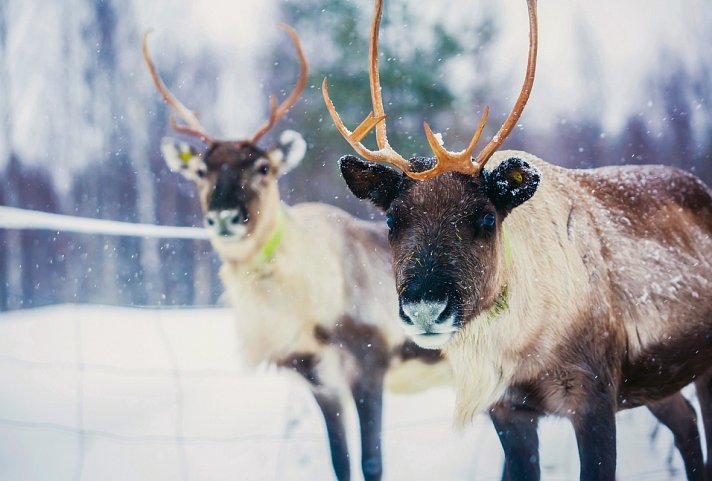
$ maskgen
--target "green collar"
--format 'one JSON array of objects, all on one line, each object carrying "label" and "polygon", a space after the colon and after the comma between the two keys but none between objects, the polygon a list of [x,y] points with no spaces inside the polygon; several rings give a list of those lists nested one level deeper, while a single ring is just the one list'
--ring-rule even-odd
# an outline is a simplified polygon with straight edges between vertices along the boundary
[{"label": "green collar", "polygon": [[509,293],[508,285],[505,284],[500,294],[488,311],[487,314],[487,321],[490,322],[509,309],[508,299]]},{"label": "green collar", "polygon": [[281,206],[280,206],[278,211],[277,224],[272,233],[263,246],[260,253],[260,257],[266,261],[272,259],[281,243],[284,235],[286,220],[286,216]]},{"label": "green collar", "polygon": [[[506,283],[493,305],[487,312],[487,321],[490,322],[509,309],[509,289]],[[505,258],[506,268],[509,272],[511,265],[511,248],[509,235],[507,229],[502,225],[503,232],[503,236],[505,247]]]},{"label": "green collar", "polygon": [[280,206],[278,211],[276,225],[274,229],[262,247],[260,251],[250,264],[249,263],[251,269],[256,269],[267,263],[274,258],[277,250],[281,244],[284,236],[286,224],[286,215],[282,207]]}]

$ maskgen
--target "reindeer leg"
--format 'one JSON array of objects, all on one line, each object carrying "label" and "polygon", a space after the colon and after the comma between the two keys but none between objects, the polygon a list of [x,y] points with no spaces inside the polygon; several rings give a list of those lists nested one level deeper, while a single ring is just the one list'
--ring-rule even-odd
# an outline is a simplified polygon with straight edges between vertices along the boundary
[{"label": "reindeer leg", "polygon": [[540,414],[526,407],[509,405],[500,402],[489,412],[504,451],[505,459],[502,476],[502,481],[538,481],[540,477],[540,470],[538,450],[538,435],[537,430]]},{"label": "reindeer leg", "polygon": [[361,435],[362,459],[362,468],[365,481],[380,481],[382,476],[382,456],[381,447],[382,413],[383,384],[385,373],[385,369],[378,367],[370,366],[368,374],[360,377],[352,387],[352,391],[358,413]]},{"label": "reindeer leg", "polygon": [[350,464],[346,434],[343,417],[342,405],[337,395],[326,394],[319,392],[313,392],[316,401],[322,412],[325,422],[329,441],[332,463],[335,474],[338,481],[350,481]]},{"label": "reindeer leg", "polygon": [[694,409],[682,394],[678,393],[661,401],[647,405],[648,408],[658,420],[672,431],[676,446],[682,456],[688,481],[704,481],[705,478],[703,456],[700,441],[700,436],[697,424],[697,417]]},{"label": "reindeer leg", "polygon": [[614,481],[616,466],[616,442],[615,405],[614,397],[608,392],[604,392],[600,386],[591,386],[585,405],[576,411],[571,417],[577,441],[580,461],[580,481]]},{"label": "reindeer leg", "polygon": [[707,479],[712,481],[712,371],[709,371],[695,381],[697,395],[701,410],[707,448],[705,469]]}]

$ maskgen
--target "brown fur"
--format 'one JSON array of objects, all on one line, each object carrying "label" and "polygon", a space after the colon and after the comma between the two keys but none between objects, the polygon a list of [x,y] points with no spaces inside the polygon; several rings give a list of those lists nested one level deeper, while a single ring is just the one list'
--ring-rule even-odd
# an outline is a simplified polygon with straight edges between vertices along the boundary
[{"label": "brown fur", "polygon": [[[533,356],[544,361],[519,371],[515,381],[536,384],[546,411],[562,414],[586,408],[585,395],[578,395],[578,386],[590,384],[595,376],[616,394],[621,407],[635,406],[669,396],[707,370],[712,360],[712,299],[708,285],[712,270],[709,260],[712,250],[712,202],[709,191],[697,178],[675,169],[660,167],[636,167],[608,168],[586,171],[568,171],[545,164],[537,159],[530,159],[543,172],[542,189],[527,203],[512,212],[512,224],[507,220],[512,238],[530,239],[533,243],[547,231],[557,244],[542,245],[526,253],[532,258],[521,261],[523,265],[540,264],[539,271],[576,285],[577,299],[567,299],[576,309],[552,310],[546,319],[527,321],[531,326],[517,352],[523,361]],[[510,279],[513,297],[531,294],[529,302],[557,305],[552,296],[567,298],[556,289],[556,280],[523,287]],[[571,269],[561,271],[539,254],[544,249],[564,258],[585,276],[571,279]],[[546,334],[557,330],[556,337]]]},{"label": "brown fur", "polygon": [[[246,142],[215,142],[200,162],[194,161],[184,173],[198,184],[201,203],[207,218],[217,218],[223,212],[240,214],[240,221],[234,228],[239,234],[226,235],[209,228],[211,242],[223,261],[220,273],[229,300],[234,307],[243,358],[249,366],[272,363],[294,372],[306,381],[323,413],[332,450],[332,462],[338,478],[347,479],[349,475],[348,450],[346,446],[342,400],[354,399],[361,423],[363,468],[366,479],[378,480],[381,472],[380,433],[382,392],[385,386],[400,390],[417,390],[450,381],[449,368],[441,357],[404,355],[403,346],[408,342],[397,321],[398,306],[390,268],[387,234],[384,226],[359,220],[332,206],[310,202],[288,207],[280,202],[277,177],[291,166],[284,166],[289,153],[277,149],[265,152]],[[262,258],[262,248],[279,226],[283,231],[269,259]],[[166,152],[176,158],[178,150],[168,145]],[[180,157],[173,159],[173,165],[182,166]]]},{"label": "brown fur", "polygon": [[[457,395],[456,417],[463,424],[490,405],[497,424],[509,426],[506,415],[514,409],[565,416],[573,422],[582,455],[582,479],[608,479],[615,468],[615,411],[648,403],[655,414],[671,421],[670,413],[690,411],[677,391],[702,375],[708,380],[712,357],[712,201],[710,190],[691,174],[667,167],[613,167],[590,170],[560,169],[523,152],[498,152],[488,166],[494,169],[507,158],[518,157],[538,169],[542,181],[533,197],[510,211],[499,206],[486,177],[447,173],[423,182],[401,181],[387,210],[394,223],[390,238],[398,292],[410,305],[444,298],[450,307],[456,299],[454,328],[459,329],[445,349],[454,372]],[[481,219],[493,210],[497,216],[496,230],[484,228]],[[507,308],[498,312],[490,310],[502,293],[507,293]],[[511,266],[505,259],[505,233],[511,245]],[[692,436],[687,436],[690,449],[699,452]]]}]

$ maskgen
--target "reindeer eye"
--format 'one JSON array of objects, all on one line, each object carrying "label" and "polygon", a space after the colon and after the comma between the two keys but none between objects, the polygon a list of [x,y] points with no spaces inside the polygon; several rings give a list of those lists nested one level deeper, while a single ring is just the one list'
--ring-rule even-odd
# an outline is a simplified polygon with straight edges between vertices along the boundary
[{"label": "reindeer eye", "polygon": [[197,177],[202,178],[205,176],[205,171],[202,169],[198,169],[196,172]]},{"label": "reindeer eye", "polygon": [[258,172],[263,175],[265,175],[269,173],[269,165],[266,164],[259,167]]},{"label": "reindeer eye", "polygon": [[494,213],[486,213],[482,220],[482,225],[488,228],[490,228],[494,226],[496,222],[496,217]]},{"label": "reindeer eye", "polygon": [[390,232],[393,228],[393,219],[390,213],[386,217],[386,224]]}]

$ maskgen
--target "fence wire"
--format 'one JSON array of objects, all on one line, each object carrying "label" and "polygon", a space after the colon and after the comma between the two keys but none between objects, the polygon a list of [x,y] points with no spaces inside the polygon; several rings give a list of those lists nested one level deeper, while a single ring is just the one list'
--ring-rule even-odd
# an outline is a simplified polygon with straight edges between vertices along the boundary
[{"label": "fence wire", "polygon": [[206,231],[202,228],[192,227],[181,227],[134,223],[63,215],[4,206],[0,206],[0,228],[24,230],[41,230],[59,232],[66,232],[131,237],[185,239],[204,240],[208,238]]}]

